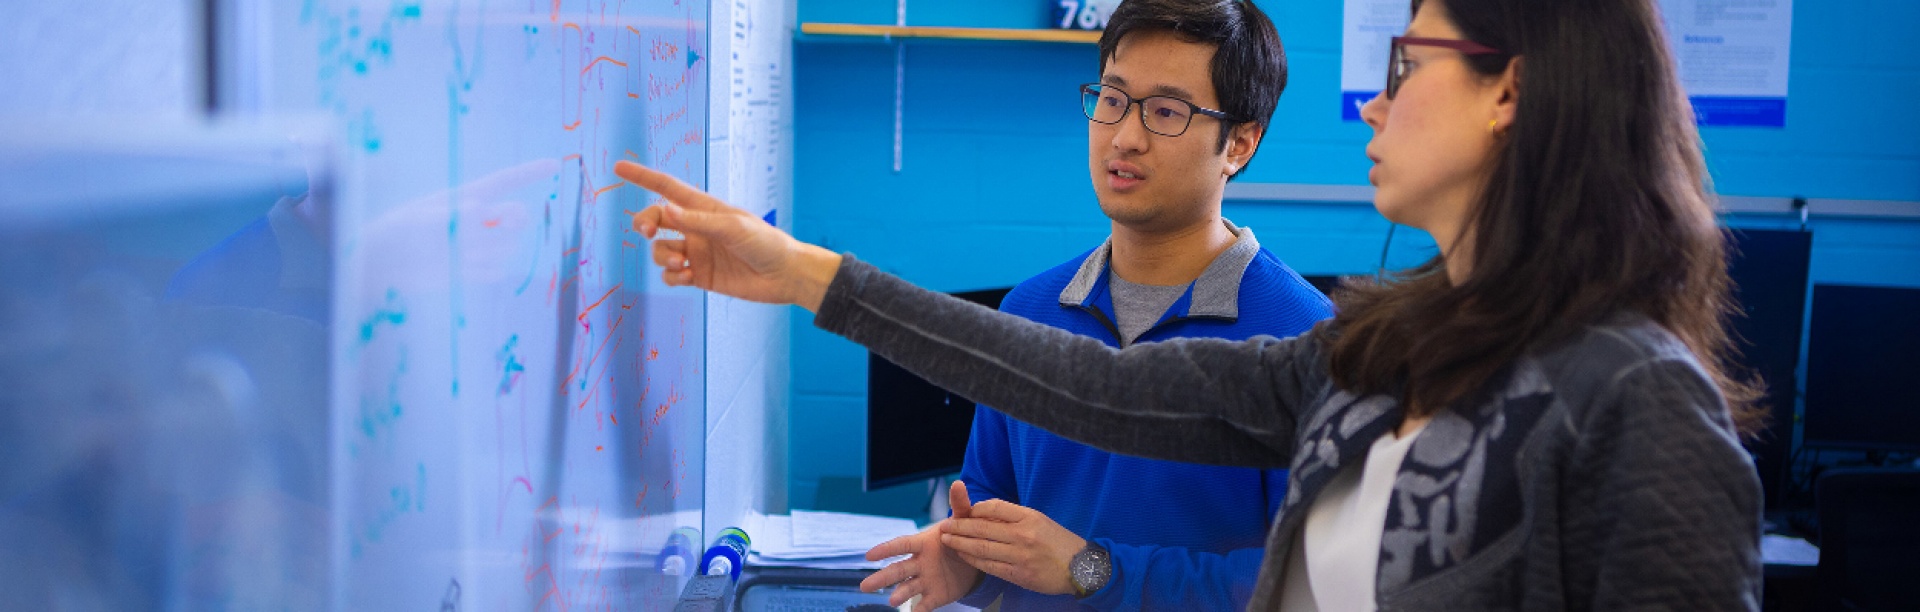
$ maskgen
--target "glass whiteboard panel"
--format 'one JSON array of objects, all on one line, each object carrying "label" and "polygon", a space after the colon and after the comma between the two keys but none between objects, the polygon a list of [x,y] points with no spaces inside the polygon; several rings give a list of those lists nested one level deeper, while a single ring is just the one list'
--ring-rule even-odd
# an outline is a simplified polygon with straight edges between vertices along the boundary
[{"label": "glass whiteboard panel", "polygon": [[268,111],[317,111],[334,117],[344,157],[333,219],[338,247],[332,347],[334,595],[341,609],[557,609],[663,607],[677,595],[683,579],[662,570],[661,553],[675,533],[699,546],[704,452],[704,297],[661,285],[628,215],[646,205],[641,192],[611,174],[616,159],[638,160],[705,186],[707,4],[679,0],[495,2],[312,0],[271,5]]}]

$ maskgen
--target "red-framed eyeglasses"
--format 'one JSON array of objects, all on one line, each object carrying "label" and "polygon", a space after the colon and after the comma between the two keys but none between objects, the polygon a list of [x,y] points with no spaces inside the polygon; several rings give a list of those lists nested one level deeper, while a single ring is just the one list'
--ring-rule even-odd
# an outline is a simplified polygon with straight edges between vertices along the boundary
[{"label": "red-framed eyeglasses", "polygon": [[1505,55],[1505,52],[1468,40],[1413,37],[1392,37],[1390,43],[1390,54],[1384,94],[1388,100],[1392,100],[1409,73],[1404,55],[1404,47],[1409,46],[1426,46],[1447,48],[1458,51],[1465,55]]}]

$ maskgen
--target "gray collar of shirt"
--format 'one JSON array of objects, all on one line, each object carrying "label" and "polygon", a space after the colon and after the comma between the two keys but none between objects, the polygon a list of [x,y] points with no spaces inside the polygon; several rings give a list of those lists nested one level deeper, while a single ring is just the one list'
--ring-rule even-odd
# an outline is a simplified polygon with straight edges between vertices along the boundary
[{"label": "gray collar of shirt", "polygon": [[[1252,229],[1235,226],[1231,221],[1222,220],[1236,236],[1236,241],[1217,257],[1193,283],[1191,304],[1186,316],[1237,319],[1239,290],[1244,272],[1261,249]],[[1103,244],[1087,257],[1072,280],[1059,295],[1059,303],[1064,306],[1078,306],[1084,304],[1100,280],[1104,278],[1112,247],[1110,236]]]}]

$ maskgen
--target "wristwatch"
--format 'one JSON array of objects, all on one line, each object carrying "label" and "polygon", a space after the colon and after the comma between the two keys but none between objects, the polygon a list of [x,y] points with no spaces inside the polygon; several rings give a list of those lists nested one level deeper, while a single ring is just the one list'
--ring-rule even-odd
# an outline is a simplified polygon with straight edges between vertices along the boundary
[{"label": "wristwatch", "polygon": [[1072,557],[1069,564],[1070,579],[1077,598],[1085,598],[1105,587],[1112,577],[1112,565],[1109,551],[1089,540],[1086,546]]}]

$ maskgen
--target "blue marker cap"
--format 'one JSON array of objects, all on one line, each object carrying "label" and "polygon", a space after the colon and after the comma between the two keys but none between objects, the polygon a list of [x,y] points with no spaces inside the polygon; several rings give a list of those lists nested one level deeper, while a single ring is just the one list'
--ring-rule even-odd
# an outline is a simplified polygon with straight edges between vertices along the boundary
[{"label": "blue marker cap", "polygon": [[750,539],[744,531],[736,527],[730,527],[723,530],[702,557],[700,564],[702,575],[727,575],[732,580],[738,580],[740,572],[744,565],[745,559],[750,546]]}]

